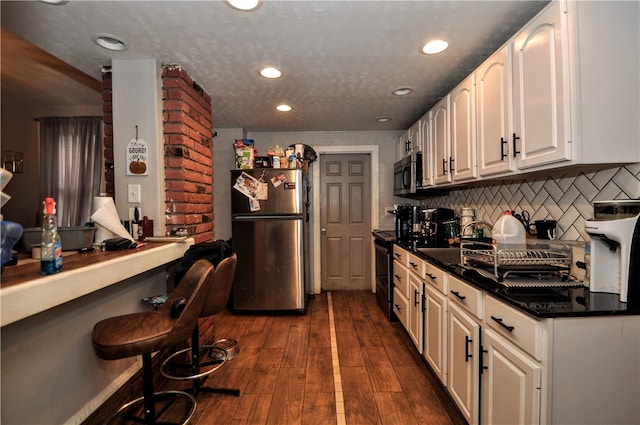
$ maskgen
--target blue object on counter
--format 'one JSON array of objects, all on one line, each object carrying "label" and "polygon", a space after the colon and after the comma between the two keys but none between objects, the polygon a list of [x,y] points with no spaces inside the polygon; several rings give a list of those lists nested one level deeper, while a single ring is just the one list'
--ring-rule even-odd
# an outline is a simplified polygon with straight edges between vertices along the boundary
[{"label": "blue object on counter", "polygon": [[0,237],[1,241],[0,245],[1,255],[1,262],[2,266],[6,265],[11,260],[13,247],[21,237],[23,232],[23,227],[18,223],[2,220],[0,223]]}]

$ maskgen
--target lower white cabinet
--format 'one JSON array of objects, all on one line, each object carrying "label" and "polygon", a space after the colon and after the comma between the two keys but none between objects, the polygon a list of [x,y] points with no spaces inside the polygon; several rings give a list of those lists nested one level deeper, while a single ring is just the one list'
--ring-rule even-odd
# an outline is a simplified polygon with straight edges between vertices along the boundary
[{"label": "lower white cabinet", "polygon": [[447,332],[447,298],[443,294],[433,287],[427,284],[425,288],[424,348],[423,355],[431,367],[433,371],[443,384],[447,386],[446,365],[446,352],[447,344],[446,340]]},{"label": "lower white cabinet", "polygon": [[477,424],[479,420],[479,376],[480,354],[480,336],[481,328],[479,323],[454,302],[449,302],[448,307],[448,391],[469,424]]},{"label": "lower white cabinet", "polygon": [[393,291],[393,310],[399,320],[406,329],[408,327],[409,319],[409,312],[408,301],[404,294],[396,287],[395,287]]},{"label": "lower white cabinet", "polygon": [[409,309],[409,318],[407,330],[419,353],[422,354],[423,350],[423,283],[419,278],[418,280],[412,272],[409,275],[410,288],[408,296]]},{"label": "lower white cabinet", "polygon": [[483,424],[540,424],[541,380],[542,370],[541,365],[492,330],[485,328],[482,333],[482,365],[481,385],[482,389],[481,406]]}]

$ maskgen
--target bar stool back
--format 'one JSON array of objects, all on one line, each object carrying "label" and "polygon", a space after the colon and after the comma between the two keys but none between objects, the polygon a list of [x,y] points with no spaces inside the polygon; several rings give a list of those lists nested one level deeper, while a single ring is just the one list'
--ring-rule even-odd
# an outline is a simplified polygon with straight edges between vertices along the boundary
[{"label": "bar stool back", "polygon": [[[168,357],[162,365],[161,372],[167,378],[179,380],[192,380],[192,392],[195,396],[200,392],[205,392],[240,396],[240,389],[214,388],[202,385],[211,374],[222,366],[226,361],[232,357],[227,348],[220,345],[200,345],[199,332],[197,321],[191,335],[191,347],[179,351]],[[222,260],[216,267],[211,277],[211,289],[203,306],[200,316],[201,318],[213,316],[221,312],[226,306],[229,298],[237,264],[237,254],[233,253],[232,255]],[[238,352],[236,341],[236,349],[233,353],[233,358]]]}]

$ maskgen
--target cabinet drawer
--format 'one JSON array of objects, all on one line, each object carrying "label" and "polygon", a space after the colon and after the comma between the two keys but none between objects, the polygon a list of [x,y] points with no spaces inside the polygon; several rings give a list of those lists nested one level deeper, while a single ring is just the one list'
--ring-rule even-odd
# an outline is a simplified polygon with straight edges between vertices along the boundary
[{"label": "cabinet drawer", "polygon": [[490,327],[534,357],[537,361],[542,361],[543,345],[543,322],[534,319],[522,313],[493,297],[485,295],[485,323]]},{"label": "cabinet drawer", "polygon": [[406,266],[402,264],[398,261],[394,261],[393,274],[393,282],[394,288],[398,289],[402,293],[404,297],[408,297],[409,291],[409,272]]},{"label": "cabinet drawer", "polygon": [[399,320],[406,329],[408,328],[409,314],[409,309],[408,300],[405,295],[400,292],[398,288],[394,288],[393,306],[393,310]]},{"label": "cabinet drawer", "polygon": [[462,306],[479,319],[482,319],[483,315],[483,302],[482,291],[467,284],[453,276],[449,276],[448,281],[448,291],[447,295],[448,299]]},{"label": "cabinet drawer", "polygon": [[424,273],[423,277],[424,277],[425,282],[431,285],[437,289],[443,294],[446,294],[447,290],[447,275],[444,271],[433,265],[425,261]]},{"label": "cabinet drawer", "polygon": [[393,255],[394,261],[396,261],[405,266],[408,266],[408,260],[409,252],[404,249],[394,244],[393,249]]},{"label": "cabinet drawer", "polygon": [[409,252],[408,257],[408,263],[407,263],[409,271],[416,274],[420,279],[424,279],[425,267],[425,261],[419,257]]}]

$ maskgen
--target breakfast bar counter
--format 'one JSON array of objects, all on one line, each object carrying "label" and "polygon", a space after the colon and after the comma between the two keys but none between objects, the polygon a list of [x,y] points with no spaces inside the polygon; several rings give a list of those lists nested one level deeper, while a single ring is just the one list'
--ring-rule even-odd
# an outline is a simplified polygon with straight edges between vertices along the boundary
[{"label": "breakfast bar counter", "polygon": [[39,272],[39,261],[21,257],[17,266],[4,267],[0,291],[1,323],[1,402],[0,423],[53,423],[80,424],[141,367],[141,359],[132,358],[106,362],[98,358],[93,351],[91,335],[94,324],[105,318],[141,311],[151,308],[141,302],[142,298],[165,293],[167,289],[167,271],[193,243],[193,238],[177,242],[147,243],[133,250],[103,252],[99,251],[84,253],[64,252],[62,270],[55,275],[41,276]]}]

